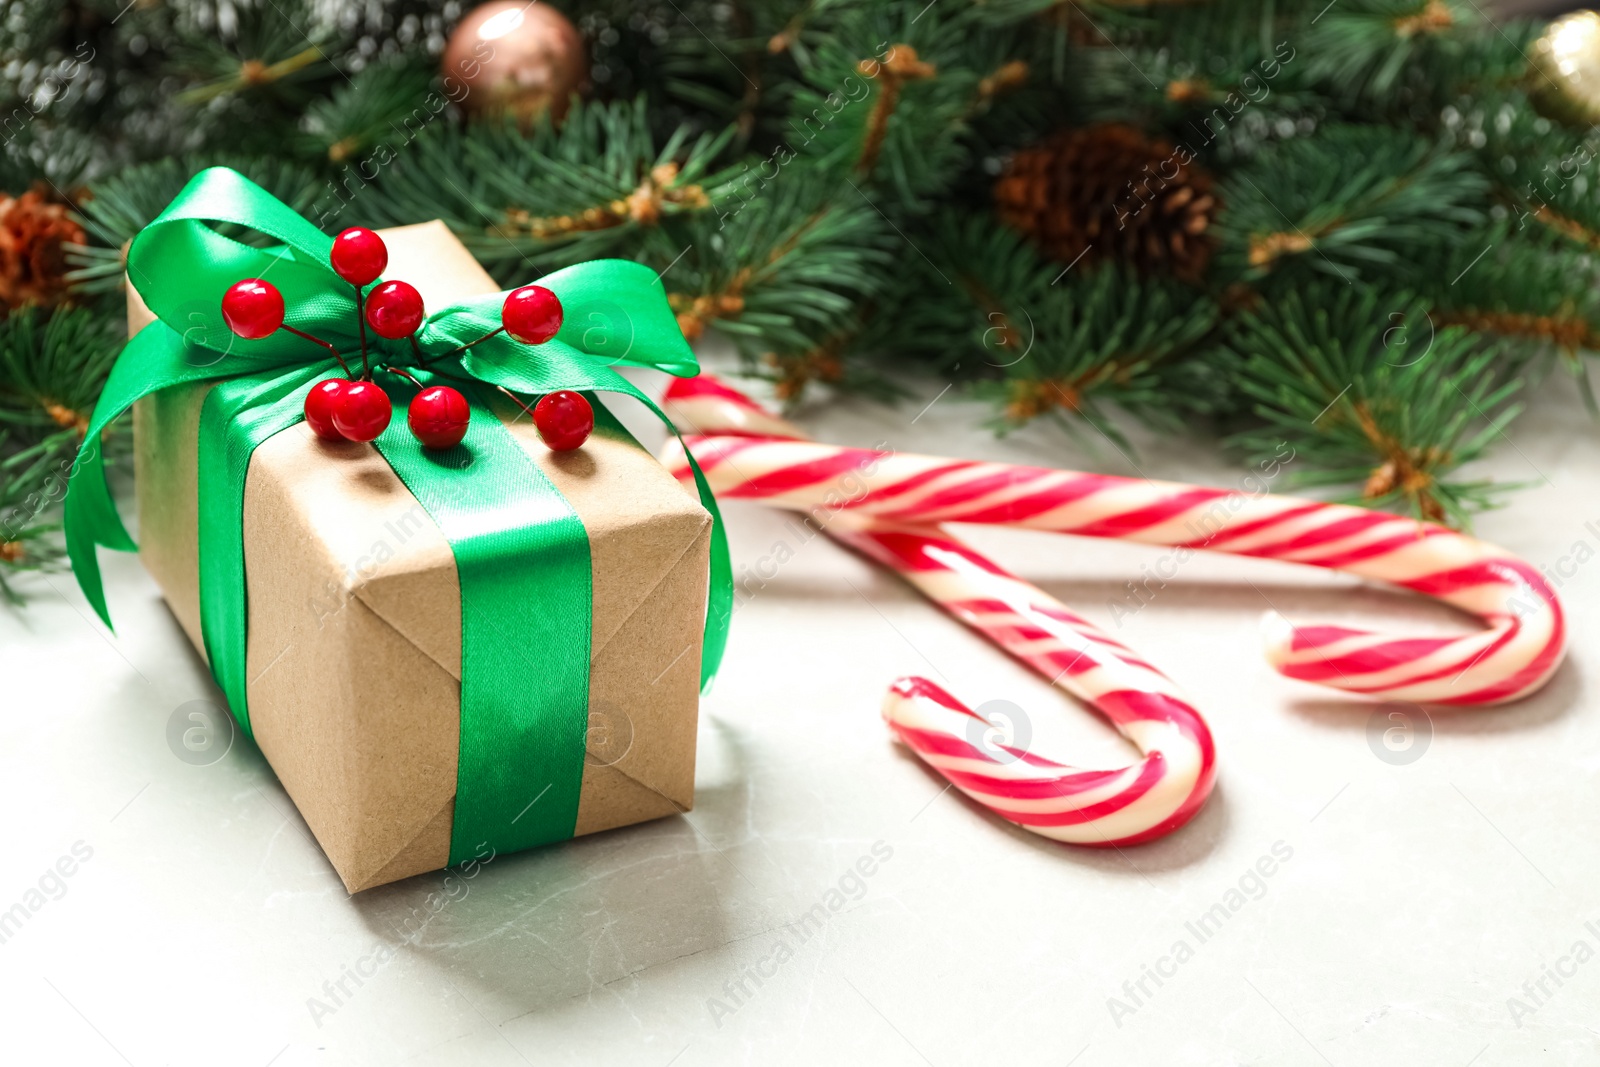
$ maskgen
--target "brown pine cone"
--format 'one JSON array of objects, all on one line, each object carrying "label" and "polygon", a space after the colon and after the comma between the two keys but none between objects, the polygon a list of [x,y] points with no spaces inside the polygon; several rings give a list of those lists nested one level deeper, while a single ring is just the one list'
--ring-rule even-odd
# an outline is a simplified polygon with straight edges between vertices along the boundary
[{"label": "brown pine cone", "polygon": [[1148,275],[1167,275],[1198,283],[1209,262],[1214,244],[1206,232],[1219,206],[1211,176],[1188,158],[1190,153],[1124,124],[1106,123],[1061,132],[1041,143],[1016,153],[994,186],[1000,220],[1034,239],[1049,255],[1065,262],[1123,262]]},{"label": "brown pine cone", "polygon": [[38,187],[17,197],[0,194],[0,314],[26,303],[53,305],[67,297],[68,285],[64,277],[67,269],[63,247],[65,243],[85,243],[86,236],[81,226],[71,218],[66,205],[52,200]]}]

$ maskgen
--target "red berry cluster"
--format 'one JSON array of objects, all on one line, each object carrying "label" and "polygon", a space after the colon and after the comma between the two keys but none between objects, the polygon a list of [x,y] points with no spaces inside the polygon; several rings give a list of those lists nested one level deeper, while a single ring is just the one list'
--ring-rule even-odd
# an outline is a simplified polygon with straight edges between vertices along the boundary
[{"label": "red berry cluster", "polygon": [[[318,382],[306,396],[305,421],[321,439],[372,442],[387,428],[393,411],[389,396],[373,379],[365,341],[366,327],[387,340],[411,339],[421,367],[426,365],[413,337],[426,315],[420,293],[405,281],[386,281],[364,295],[362,289],[377,279],[387,265],[389,252],[379,234],[365,228],[350,228],[335,237],[330,256],[333,271],[356,288],[362,338],[362,374],[356,377],[334,345],[285,324],[285,303],[277,287],[261,279],[245,279],[228,288],[222,299],[222,315],[230,330],[244,339],[259,340],[282,328],[329,350],[345,370],[345,376]],[[453,448],[465,438],[471,411],[463,394],[448,385],[424,385],[409,403],[407,423],[412,433],[426,448]],[[454,354],[503,331],[521,343],[540,345],[557,335],[563,320],[563,308],[555,294],[542,286],[530,285],[510,291],[502,306],[502,326],[448,354]],[[593,410],[583,395],[563,389],[544,396],[533,409],[533,421],[543,441],[555,452],[580,448],[593,429]],[[421,385],[412,375],[393,363],[379,367]]]}]

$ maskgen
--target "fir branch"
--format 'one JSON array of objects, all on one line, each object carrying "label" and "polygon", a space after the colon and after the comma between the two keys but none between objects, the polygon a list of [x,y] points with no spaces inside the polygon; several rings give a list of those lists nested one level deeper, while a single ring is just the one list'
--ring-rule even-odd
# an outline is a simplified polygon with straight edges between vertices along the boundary
[{"label": "fir branch", "polygon": [[1589,252],[1530,222],[1518,223],[1508,219],[1466,236],[1453,249],[1419,260],[1417,273],[1421,292],[1435,309],[1435,318],[1446,324],[1458,324],[1510,338],[1553,344],[1567,357],[1600,343],[1600,265]]},{"label": "fir branch", "polygon": [[1416,63],[1434,38],[1460,33],[1463,26],[1473,26],[1481,20],[1473,6],[1457,0],[1343,0],[1309,28],[1304,42],[1310,76],[1327,84],[1334,94],[1347,101],[1359,98],[1380,99],[1394,91],[1408,66]]},{"label": "fir branch", "polygon": [[300,144],[306,154],[339,166],[365,150],[405,129],[408,122],[424,125],[451,102],[436,84],[434,64],[426,57],[416,60],[370,64],[346,83],[335,85],[330,96],[313,102],[306,110]]},{"label": "fir branch", "polygon": [[1457,469],[1479,457],[1516,416],[1521,406],[1510,402],[1521,383],[1496,367],[1503,353],[1459,327],[1438,329],[1419,352],[1415,343],[1425,332],[1426,304],[1402,293],[1383,298],[1375,287],[1324,284],[1271,301],[1238,322],[1229,341],[1240,362],[1240,389],[1256,401],[1254,411],[1263,424],[1235,435],[1233,442],[1255,459],[1279,455],[1285,441],[1294,448],[1298,461],[1289,476],[1292,485],[1360,485],[1346,499],[1374,506],[1400,508],[1422,518],[1465,526],[1472,512],[1491,506],[1506,486],[1451,477]]},{"label": "fir branch", "polygon": [[1171,421],[1170,399],[1160,388],[1157,367],[1190,351],[1211,332],[1217,317],[1216,303],[1189,287],[1116,268],[1062,267],[1040,260],[1019,235],[979,218],[944,220],[931,252],[938,266],[918,275],[925,282],[920,310],[907,333],[952,371],[964,366],[981,381],[977,392],[1003,401],[1001,428],[1015,427],[1042,415],[1086,422],[1124,448],[1127,442],[1103,407],[1110,401],[1150,421]]},{"label": "fir branch", "polygon": [[[19,598],[8,579],[21,571],[56,567],[62,555],[54,515],[64,496],[67,480],[100,390],[120,348],[121,334],[114,320],[87,308],[59,308],[52,313],[25,307],[0,320],[0,593],[14,602]],[[125,441],[110,433],[110,446],[116,455],[125,449]]]},{"label": "fir branch", "polygon": [[1482,200],[1488,184],[1467,158],[1446,151],[1406,131],[1377,127],[1336,126],[1324,128],[1317,137],[1290,140],[1250,161],[1224,181],[1223,199],[1227,206],[1214,231],[1224,241],[1218,259],[1247,278],[1259,278],[1290,264],[1335,276],[1348,283],[1373,270],[1402,268],[1409,252],[1420,245],[1443,245],[1485,218]]},{"label": "fir branch", "polygon": [[1186,402],[1163,391],[1158,367],[1192,349],[1209,334],[1216,322],[1216,305],[1187,286],[1155,279],[1140,278],[1125,270],[1104,267],[1073,274],[1046,290],[1036,307],[1005,313],[1008,321],[1026,320],[1031,333],[1015,363],[1006,366],[1004,425],[1018,425],[1042,414],[1081,418],[1124,447],[1129,445],[1105,414],[1102,405],[1107,400],[1154,424],[1173,429]]},{"label": "fir branch", "polygon": [[793,62],[772,44],[789,14],[790,4],[747,2],[732,4],[702,3],[674,9],[675,21],[662,33],[658,51],[652,56],[647,75],[660,80],[663,100],[687,106],[707,128],[731,127],[736,131],[735,144],[742,148],[759,134],[758,125],[771,119],[792,87]]},{"label": "fir branch", "polygon": [[90,308],[61,308],[52,313],[25,306],[0,320],[0,420],[16,431],[30,431],[32,439],[65,428],[83,435],[97,398],[122,341],[114,322]]},{"label": "fir branch", "polygon": [[1600,405],[1590,382],[1585,353],[1600,350],[1600,263],[1587,249],[1528,219],[1519,224],[1509,218],[1462,241],[1432,269],[1426,260],[1419,265],[1418,278],[1433,281],[1421,290],[1434,306],[1433,319],[1438,325],[1459,325],[1497,339],[1506,349],[1529,355],[1554,355],[1575,381],[1584,404],[1599,417]]},{"label": "fir branch", "polygon": [[801,157],[831,177],[884,186],[896,195],[886,206],[914,209],[947,188],[967,159],[963,140],[981,81],[995,69],[985,62],[982,70],[969,66],[972,40],[982,42],[989,32],[966,12],[950,16],[933,7],[920,18],[910,7],[850,5],[836,9],[809,65],[801,69],[802,85],[795,93],[784,131],[783,154]]},{"label": "fir branch", "polygon": [[1530,220],[1589,252],[1600,248],[1600,203],[1593,194],[1600,180],[1600,130],[1567,128],[1535,113],[1524,94],[1513,92],[1488,95],[1463,111],[1452,107],[1444,111],[1444,123],[1459,143],[1476,150],[1486,172],[1492,176],[1502,196],[1515,206],[1519,226]]},{"label": "fir branch", "polygon": [[442,126],[387,152],[388,166],[375,184],[358,189],[348,201],[371,223],[395,225],[441,217],[485,266],[504,281],[589,259],[630,253],[646,232],[673,216],[708,212],[715,202],[731,199],[732,173],[713,168],[731,133],[693,136],[683,127],[659,145],[651,132],[647,106],[641,101],[574,106],[558,130],[545,121],[527,135],[513,125],[487,122],[460,128]]},{"label": "fir branch", "polygon": [[199,81],[177,95],[180,104],[205,104],[226,96],[248,95],[257,99],[276,98],[289,102],[306,100],[304,84],[335,72],[328,54],[339,50],[333,30],[306,0],[237,0],[221,11],[215,34],[185,38],[174,55]]},{"label": "fir branch", "polygon": [[643,252],[647,262],[660,262],[669,297],[686,337],[695,339],[714,326],[730,338],[750,365],[795,357],[822,347],[848,324],[855,307],[878,291],[891,260],[888,251],[890,235],[881,217],[868,203],[830,200],[826,190],[782,179],[718,218],[707,215],[684,216],[652,235]]},{"label": "fir branch", "polygon": [[[394,0],[359,6],[300,0],[136,4],[12,0],[0,49],[0,188],[20,192],[42,178],[79,204],[92,246],[72,253],[79,296],[105,291],[60,325],[91,320],[120,335],[121,248],[205,164],[234,164],[324,228],[443,219],[505,284],[587,258],[627,255],[660,270],[687,333],[726,332],[749,366],[797,399],[817,386],[890,392],[901,367],[932,366],[1013,408],[1115,433],[1113,404],[1156,422],[1202,413],[1256,421],[1240,440],[1267,453],[1290,438],[1304,484],[1347,484],[1355,496],[1457,521],[1493,494],[1458,471],[1514,412],[1506,380],[1553,359],[1583,380],[1600,325],[1600,205],[1593,133],[1560,122],[1559,94],[1526,69],[1538,23],[1485,23],[1469,0],[999,0],[931,7],[922,0],[600,0],[572,10],[591,51],[589,98],[558,129],[469,122],[428,86],[455,7],[442,0]],[[1050,263],[992,223],[993,185],[1008,152],[1070,126],[1120,121],[1189,151],[1222,183],[1207,290],[1174,289],[1116,268]],[[41,311],[3,327],[15,350],[48,357],[0,368],[0,505],[43,499],[105,367],[62,359]],[[49,559],[45,514],[29,526],[26,560]]]},{"label": "fir branch", "polygon": [[65,554],[59,538],[59,524],[53,513],[65,490],[66,473],[70,468],[80,440],[74,431],[66,430],[28,446],[16,447],[9,434],[0,429],[0,596],[17,606],[24,600],[11,582],[22,572],[59,569]]}]

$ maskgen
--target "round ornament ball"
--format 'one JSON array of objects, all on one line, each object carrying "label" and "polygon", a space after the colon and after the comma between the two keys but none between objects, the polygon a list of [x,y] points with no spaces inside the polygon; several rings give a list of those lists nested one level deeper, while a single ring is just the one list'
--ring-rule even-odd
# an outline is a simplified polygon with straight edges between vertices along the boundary
[{"label": "round ornament ball", "polygon": [[1588,126],[1600,122],[1600,13],[1584,9],[1553,20],[1534,44],[1531,59],[1534,74],[1532,94],[1539,110],[1549,117],[1574,126]]},{"label": "round ornament ball", "polygon": [[527,125],[546,113],[557,123],[565,116],[572,95],[579,90],[588,77],[588,53],[580,34],[567,18],[546,4],[529,4],[523,0],[483,3],[468,13],[451,34],[441,62],[447,88],[453,79],[463,84],[468,92],[459,104],[471,115],[510,115]]}]

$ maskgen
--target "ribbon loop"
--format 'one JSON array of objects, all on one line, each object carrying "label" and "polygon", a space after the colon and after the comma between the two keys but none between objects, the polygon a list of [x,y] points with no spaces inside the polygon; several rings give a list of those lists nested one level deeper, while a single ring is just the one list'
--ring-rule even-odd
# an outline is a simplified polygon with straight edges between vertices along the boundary
[{"label": "ribbon loop", "polygon": [[[221,297],[230,286],[244,278],[265,277],[284,294],[287,323],[326,339],[343,350],[358,339],[353,287],[338,278],[328,261],[333,240],[258,185],[231,169],[215,166],[196,175],[164,211],[133,239],[128,258],[130,281],[151,310],[189,344],[220,353],[235,374],[321,359],[322,352],[302,339],[281,331],[260,340],[244,340],[230,333],[220,313]],[[216,231],[211,224],[234,224],[282,243],[275,247],[257,248]]]}]

